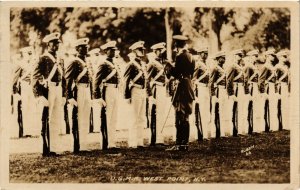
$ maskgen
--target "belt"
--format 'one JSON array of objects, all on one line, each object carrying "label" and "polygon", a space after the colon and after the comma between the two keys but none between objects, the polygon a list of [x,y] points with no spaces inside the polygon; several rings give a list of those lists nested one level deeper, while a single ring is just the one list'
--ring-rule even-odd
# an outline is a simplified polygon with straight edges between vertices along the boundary
[{"label": "belt", "polygon": [[48,82],[48,85],[51,86],[60,86],[61,84],[61,82],[53,82],[52,81]]},{"label": "belt", "polygon": [[225,89],[225,85],[218,85],[217,84],[218,88]]},{"label": "belt", "polygon": [[103,83],[103,85],[109,87],[107,86],[117,88],[118,86],[118,84],[108,83]]},{"label": "belt", "polygon": [[77,83],[77,86],[85,87],[89,87],[89,83]]},{"label": "belt", "polygon": [[198,82],[197,85],[205,87],[209,86],[208,85],[208,84],[200,82]]},{"label": "belt", "polygon": [[140,89],[144,89],[142,85],[134,84],[132,84],[132,87],[135,87]]},{"label": "belt", "polygon": [[164,83],[156,81],[152,82],[156,85],[160,86],[164,86]]}]

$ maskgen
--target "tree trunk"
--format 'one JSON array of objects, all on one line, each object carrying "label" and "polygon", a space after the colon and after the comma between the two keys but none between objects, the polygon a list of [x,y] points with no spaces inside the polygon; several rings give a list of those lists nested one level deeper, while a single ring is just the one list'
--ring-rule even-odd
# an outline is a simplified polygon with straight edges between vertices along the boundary
[{"label": "tree trunk", "polygon": [[172,38],[173,32],[170,26],[169,19],[169,8],[166,8],[165,11],[165,18],[164,16],[165,21],[166,37],[167,54],[167,58],[168,60],[172,60]]},{"label": "tree trunk", "polygon": [[220,41],[220,32],[219,34],[214,31],[213,28],[213,21],[214,17],[212,9],[210,9],[209,15],[208,19],[210,20],[209,25],[209,48],[210,54],[213,54],[219,51],[220,49],[221,42]]}]

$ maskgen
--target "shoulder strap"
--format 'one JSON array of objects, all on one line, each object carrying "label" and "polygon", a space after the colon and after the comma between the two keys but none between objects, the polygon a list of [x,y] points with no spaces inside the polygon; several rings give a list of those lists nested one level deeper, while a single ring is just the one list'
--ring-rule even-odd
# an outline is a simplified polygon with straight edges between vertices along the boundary
[{"label": "shoulder strap", "polygon": [[[84,67],[84,68],[78,76],[76,80],[75,81],[77,84],[81,79],[85,74],[86,74],[88,70],[87,67]],[[78,61],[84,65],[86,65],[86,63],[84,61],[77,57],[75,57],[75,60]]]},{"label": "shoulder strap", "polygon": [[131,82],[134,83],[143,75],[143,73],[142,69],[140,65],[137,65],[139,64],[134,61],[132,61],[132,64],[137,67],[137,68],[139,71],[139,72],[136,76]]},{"label": "shoulder strap", "polygon": [[57,70],[61,73],[62,76],[63,73],[62,68],[58,65],[57,61],[54,57],[54,56],[50,54],[50,53],[46,51],[43,55],[44,56],[46,56],[50,58],[54,63],[54,65],[47,79],[45,79],[49,82],[50,82]]},{"label": "shoulder strap", "polygon": [[111,61],[105,60],[105,63],[112,67],[112,69],[111,73],[107,75],[107,77],[102,81],[105,82],[111,79],[117,72],[117,71],[114,65],[112,64],[114,63],[109,62]]}]

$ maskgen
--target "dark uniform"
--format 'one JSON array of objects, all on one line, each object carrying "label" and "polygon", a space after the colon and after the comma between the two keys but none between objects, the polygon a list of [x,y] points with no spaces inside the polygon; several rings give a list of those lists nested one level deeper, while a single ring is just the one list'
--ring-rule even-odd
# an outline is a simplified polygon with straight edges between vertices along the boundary
[{"label": "dark uniform", "polygon": [[[192,55],[188,51],[188,50],[182,47],[177,54],[175,58],[175,67],[170,71],[170,75],[174,77],[177,80],[178,84],[177,88],[173,97],[173,105],[175,109],[176,115],[176,121],[175,125],[177,130],[176,135],[176,143],[177,147],[173,147],[179,150],[187,150],[189,139],[189,130],[190,126],[189,121],[189,116],[192,112],[193,108],[192,107],[194,99],[195,99],[191,80],[194,72],[195,67],[195,63],[193,59],[192,60]],[[174,36],[173,38],[176,40],[187,40],[187,38],[183,36]]]}]

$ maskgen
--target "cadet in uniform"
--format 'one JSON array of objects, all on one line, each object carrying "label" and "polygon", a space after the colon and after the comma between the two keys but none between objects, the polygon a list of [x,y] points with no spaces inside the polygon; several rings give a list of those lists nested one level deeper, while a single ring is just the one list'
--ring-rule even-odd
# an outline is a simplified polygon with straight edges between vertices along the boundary
[{"label": "cadet in uniform", "polygon": [[18,60],[16,69],[15,69],[13,81],[13,91],[14,99],[17,103],[18,120],[19,128],[19,137],[30,135],[34,135],[30,129],[37,127],[32,125],[32,115],[34,114],[33,99],[33,95],[31,87],[31,79],[33,64],[33,55],[34,49],[30,46],[19,49],[21,56],[21,60]]},{"label": "cadet in uniform", "polygon": [[289,97],[290,89],[289,91],[290,81],[290,69],[289,71],[290,63],[288,57],[289,52],[287,50],[283,50],[279,52],[275,55],[278,57],[279,61],[278,65],[276,65],[276,71],[277,75],[278,87],[279,95],[278,108],[280,112],[279,117],[280,121],[279,130],[286,129],[290,129],[289,122],[288,124],[289,116]]},{"label": "cadet in uniform", "polygon": [[147,70],[148,74],[148,79],[150,82],[150,87],[152,91],[152,95],[153,99],[150,99],[150,106],[152,101],[151,118],[151,145],[159,144],[160,145],[164,144],[164,135],[162,129],[167,116],[166,117],[167,112],[166,107],[167,98],[166,93],[167,93],[165,85],[165,79],[166,77],[164,71],[163,53],[166,51],[166,42],[160,42],[150,47],[153,51],[150,56],[152,55],[152,59],[150,57],[149,61]]},{"label": "cadet in uniform", "polygon": [[91,97],[90,90],[90,76],[89,72],[91,72],[86,62],[86,58],[88,51],[88,46],[89,38],[82,38],[75,41],[73,45],[76,49],[78,53],[74,60],[67,66],[66,73],[66,86],[67,84],[66,96],[68,100],[69,105],[73,108],[72,114],[72,118],[73,124],[72,129],[74,140],[74,153],[78,153],[80,149],[81,151],[87,148],[86,146],[87,136],[89,132],[90,110],[90,101]]},{"label": "cadet in uniform", "polygon": [[63,98],[62,77],[64,73],[63,68],[63,64],[57,60],[57,51],[59,47],[60,39],[60,33],[52,33],[44,37],[43,42],[47,44],[47,49],[44,53],[40,58],[34,70],[32,79],[33,83],[32,85],[34,94],[37,99],[38,105],[42,110],[42,126],[43,148],[43,156],[50,156],[57,154],[54,152],[60,151],[61,139],[59,135],[61,122],[61,112],[60,110],[63,104],[64,106]]},{"label": "cadet in uniform", "polygon": [[217,53],[216,53],[214,57],[217,63],[213,66],[211,72],[209,80],[210,88],[212,99],[212,116],[211,116],[214,121],[215,125],[216,126],[211,129],[212,133],[212,137],[220,138],[222,132],[225,136],[225,134],[226,120],[228,112],[226,109],[225,101],[229,100],[228,99],[228,96],[226,90],[226,74],[224,69],[223,68],[226,59],[225,58],[225,52],[221,51]]},{"label": "cadet in uniform", "polygon": [[190,124],[189,123],[189,117],[192,113],[192,107],[194,99],[195,99],[191,81],[192,79],[195,68],[195,63],[191,55],[188,51],[186,41],[189,39],[185,36],[180,35],[176,35],[172,37],[175,41],[175,48],[177,49],[177,53],[175,59],[175,67],[170,68],[170,75],[174,77],[177,81],[177,88],[173,96],[172,102],[175,109],[176,120],[175,124],[176,128],[176,145],[166,150],[180,150],[187,151],[188,149]]},{"label": "cadet in uniform", "polygon": [[[278,126],[277,114],[277,110],[276,106],[273,111],[270,107],[274,108],[273,104],[275,97],[274,98],[275,92],[275,75],[274,68],[272,64],[274,62],[275,58],[275,51],[274,49],[270,49],[264,53],[266,59],[264,64],[260,71],[258,83],[260,94],[261,92],[261,100],[260,104],[259,113],[260,114],[264,115],[264,119],[265,121],[264,125],[260,123],[261,130],[259,131],[264,131],[268,132],[270,131],[271,123],[271,119],[272,121],[272,127],[275,127],[277,122],[277,128]],[[272,119],[269,117],[272,116]],[[275,119],[274,121],[274,117],[275,115]]]},{"label": "cadet in uniform", "polygon": [[[102,61],[100,57],[100,48],[94,48],[88,52],[87,62],[90,68],[91,72],[91,76],[94,76],[94,72],[95,73],[97,68],[99,65],[100,60]],[[100,110],[98,106],[96,106],[92,105],[90,115],[90,130],[89,128],[90,133],[93,132],[99,131],[97,127],[101,125],[100,116],[100,112],[101,108],[100,106]],[[92,90],[93,86],[91,82],[91,94],[93,93]]]},{"label": "cadet in uniform", "polygon": [[209,127],[210,111],[210,96],[208,84],[210,71],[208,67],[206,62],[208,55],[208,49],[209,48],[206,47],[196,50],[200,57],[199,58],[196,63],[195,70],[193,77],[193,80],[196,88],[195,91],[196,102],[197,102],[195,106],[195,123],[197,128],[200,133],[198,131],[198,140],[207,139],[209,138],[210,131]]},{"label": "cadet in uniform", "polygon": [[243,86],[244,80],[244,72],[241,64],[242,62],[243,50],[239,49],[240,50],[235,50],[231,52],[231,53],[233,57],[233,61],[228,68],[227,73],[227,91],[230,98],[228,99],[233,99],[231,106],[227,106],[232,108],[231,112],[233,127],[233,136],[237,136],[239,134],[244,134],[246,133],[245,129],[246,123],[247,107],[245,104],[245,100],[244,85]]},{"label": "cadet in uniform", "polygon": [[[105,140],[103,143],[103,149],[112,148],[116,148],[116,128],[118,116],[119,100],[119,96],[118,86],[120,82],[120,76],[118,66],[114,63],[113,58],[115,57],[115,53],[117,49],[116,45],[116,41],[111,41],[99,47],[106,53],[106,59],[102,65],[101,63],[95,71],[93,86],[93,101],[101,106],[106,106],[106,115],[103,114],[102,116],[107,118],[102,118],[101,123],[104,127],[105,120],[107,124],[107,129],[102,129],[103,139]],[[100,86],[102,87],[100,90]]]},{"label": "cadet in uniform", "polygon": [[134,120],[133,126],[130,126],[129,130],[129,134],[128,141],[129,147],[135,148],[144,146],[143,139],[143,132],[146,127],[146,95],[150,96],[149,85],[147,79],[147,73],[146,69],[141,60],[144,56],[144,52],[145,48],[144,45],[144,41],[137,41],[128,48],[135,54],[125,70],[124,76],[125,86],[124,88],[125,92],[125,98],[128,102],[132,104],[134,112],[133,120]]},{"label": "cadet in uniform", "polygon": [[259,131],[258,130],[258,119],[263,117],[260,115],[258,115],[257,107],[260,106],[257,104],[257,100],[258,94],[259,96],[257,81],[258,83],[258,69],[256,65],[258,55],[259,51],[257,50],[252,50],[247,53],[245,59],[244,57],[245,66],[244,70],[245,88],[245,94],[249,96],[249,99],[247,100],[248,108],[248,116],[247,114],[248,126],[249,130],[248,133],[251,134],[254,132],[261,132]]}]

